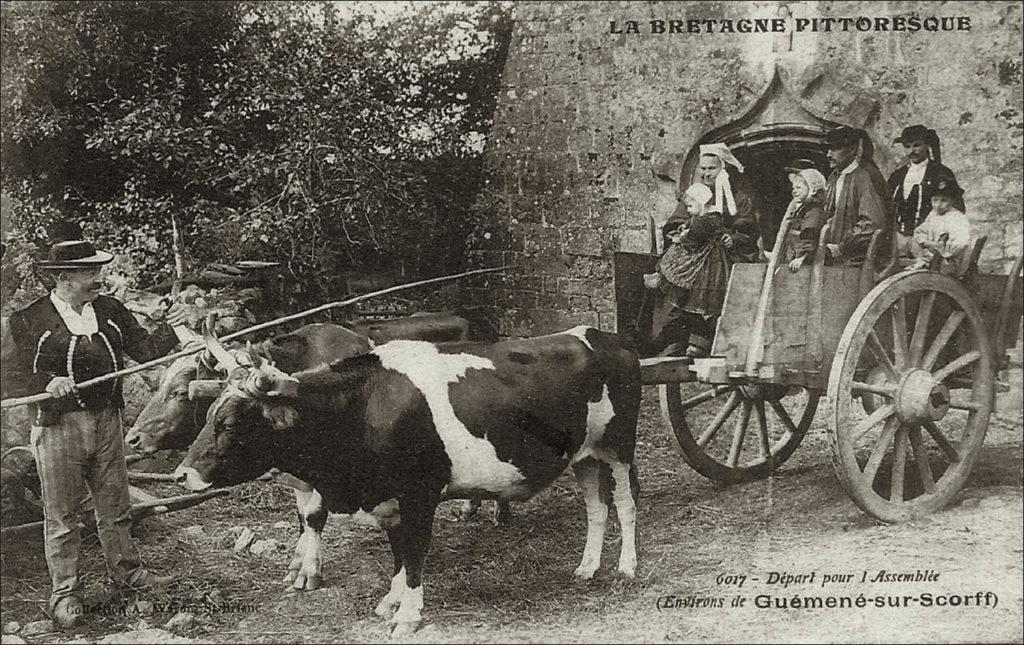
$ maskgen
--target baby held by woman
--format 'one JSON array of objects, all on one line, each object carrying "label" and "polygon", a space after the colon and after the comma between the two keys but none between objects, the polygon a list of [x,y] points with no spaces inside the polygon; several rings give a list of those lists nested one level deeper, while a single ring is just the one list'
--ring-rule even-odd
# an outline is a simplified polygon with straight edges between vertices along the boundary
[{"label": "baby held by woman", "polygon": [[687,213],[673,230],[670,226],[666,230],[666,243],[668,247],[658,263],[658,272],[644,276],[647,287],[659,290],[661,297],[653,313],[654,337],[676,339],[661,354],[669,355],[685,354],[689,356],[706,356],[710,349],[714,319],[721,311],[728,279],[728,266],[723,237],[728,233],[718,212],[708,212],[708,205],[713,199],[712,190],[702,183],[694,183],[681,197]]}]

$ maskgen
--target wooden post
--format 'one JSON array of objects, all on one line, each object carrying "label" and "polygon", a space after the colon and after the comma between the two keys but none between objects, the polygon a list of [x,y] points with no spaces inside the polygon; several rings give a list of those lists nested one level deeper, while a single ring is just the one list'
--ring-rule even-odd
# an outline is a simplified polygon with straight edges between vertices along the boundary
[{"label": "wooden post", "polygon": [[771,306],[775,274],[785,247],[788,231],[792,224],[792,217],[788,214],[781,223],[763,280],[759,302],[751,332],[751,341],[748,347],[745,369],[746,375],[756,378],[758,369],[764,357],[765,327],[768,311]]},{"label": "wooden post", "polygon": [[809,296],[809,308],[807,325],[808,343],[816,368],[821,370],[823,358],[823,352],[821,328],[823,319],[823,296],[824,266],[827,253],[827,244],[830,234],[831,224],[826,224],[820,232],[818,248],[812,267],[812,272]]}]

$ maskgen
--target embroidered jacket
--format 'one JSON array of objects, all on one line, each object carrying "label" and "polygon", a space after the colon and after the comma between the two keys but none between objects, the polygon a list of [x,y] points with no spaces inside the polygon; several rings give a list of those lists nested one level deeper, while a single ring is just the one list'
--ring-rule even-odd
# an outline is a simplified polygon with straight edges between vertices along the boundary
[{"label": "embroidered jacket", "polygon": [[[72,334],[47,295],[11,315],[9,323],[14,356],[4,356],[4,396],[20,396],[41,393],[52,378],[64,375],[80,382],[124,368],[125,354],[138,362],[145,362],[167,354],[178,343],[173,331],[168,325],[162,325],[153,333],[147,332],[124,306],[114,298],[100,295],[93,303],[99,330],[90,336]],[[80,390],[74,396],[40,402],[33,412],[37,425],[53,425],[63,412],[84,409],[95,410],[110,406],[122,408],[124,404],[120,378]]]}]

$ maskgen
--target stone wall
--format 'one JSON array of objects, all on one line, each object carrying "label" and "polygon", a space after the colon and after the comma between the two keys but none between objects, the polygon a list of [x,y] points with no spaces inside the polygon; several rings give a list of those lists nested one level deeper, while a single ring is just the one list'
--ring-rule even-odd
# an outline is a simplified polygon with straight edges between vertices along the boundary
[{"label": "stone wall", "polygon": [[[795,32],[792,52],[772,54],[772,34],[651,34],[648,20],[693,18],[734,19],[776,15],[776,2],[612,3],[517,3],[516,24],[487,156],[496,178],[478,206],[488,219],[475,238],[474,263],[481,266],[517,265],[509,276],[481,278],[467,291],[466,300],[491,309],[503,335],[539,334],[582,323],[615,330],[611,258],[615,250],[646,252],[650,247],[649,217],[661,222],[672,210],[683,160],[701,136],[744,115],[765,92],[777,70],[789,94],[818,118],[865,128],[876,144],[875,160],[887,176],[901,162],[902,146],[889,144],[903,126],[920,122],[936,129],[943,141],[943,162],[954,170],[967,192],[968,215],[989,240],[982,258],[983,270],[1005,270],[1022,248],[1022,100],[1021,9],[1018,3],[924,2],[790,2],[795,17],[920,15],[970,16],[970,33]],[[611,19],[622,29],[626,19],[639,21],[639,34],[610,34]]]}]

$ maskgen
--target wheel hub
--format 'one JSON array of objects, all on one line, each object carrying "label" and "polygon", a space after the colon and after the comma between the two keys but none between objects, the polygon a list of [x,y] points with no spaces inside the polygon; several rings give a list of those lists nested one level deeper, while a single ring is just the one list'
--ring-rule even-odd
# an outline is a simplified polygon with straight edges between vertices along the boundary
[{"label": "wheel hub", "polygon": [[915,369],[907,373],[900,382],[899,389],[896,399],[897,414],[903,422],[937,421],[943,418],[949,410],[951,398],[948,387],[939,382],[926,370]]}]

